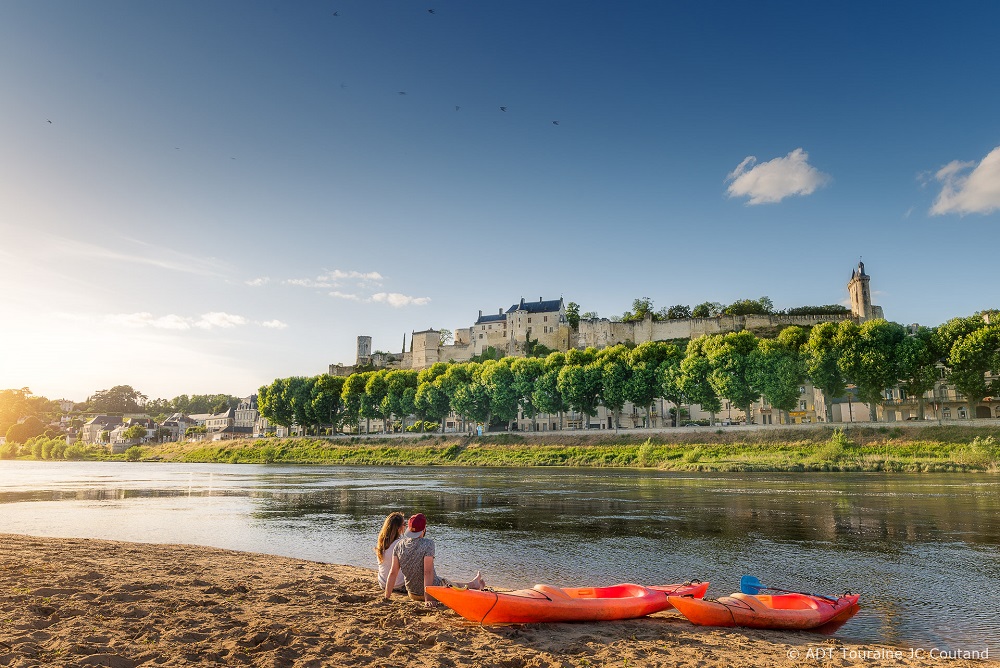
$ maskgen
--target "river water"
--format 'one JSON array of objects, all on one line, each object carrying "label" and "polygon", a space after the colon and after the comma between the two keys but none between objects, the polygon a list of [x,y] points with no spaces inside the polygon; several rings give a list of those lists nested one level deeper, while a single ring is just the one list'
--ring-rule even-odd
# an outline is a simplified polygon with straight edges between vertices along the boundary
[{"label": "river water", "polygon": [[437,572],[453,579],[471,578],[480,568],[489,584],[509,589],[541,582],[566,586],[632,582],[656,584],[695,579],[711,580],[710,597],[737,592],[741,574],[752,574],[771,586],[832,595],[848,589],[861,593],[862,611],[836,632],[837,637],[914,648],[1000,652],[1000,478],[986,474],[687,474],[629,470],[416,468],[0,461],[0,533],[197,544],[374,568],[373,543],[385,515],[394,510],[428,515],[428,535],[437,541]]}]

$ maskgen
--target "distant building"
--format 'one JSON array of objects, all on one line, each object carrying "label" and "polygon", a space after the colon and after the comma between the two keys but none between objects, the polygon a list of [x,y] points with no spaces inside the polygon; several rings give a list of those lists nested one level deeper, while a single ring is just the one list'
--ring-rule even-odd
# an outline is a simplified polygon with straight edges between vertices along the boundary
[{"label": "distant building", "polygon": [[[126,418],[110,432],[111,454],[119,454],[123,453],[130,447],[151,440],[155,438],[158,427],[157,423],[151,419],[147,418]],[[145,430],[145,434],[138,438],[126,438],[124,433],[136,425],[141,425]]]},{"label": "distant building", "polygon": [[106,431],[110,433],[116,428],[121,425],[123,421],[122,417],[118,416],[98,415],[87,421],[81,429],[81,439],[86,443],[93,444],[102,443],[101,434]]},{"label": "distant building", "polygon": [[859,261],[858,267],[853,272],[848,285],[848,290],[850,297],[852,314],[860,321],[884,318],[882,308],[871,303],[870,278],[865,272],[864,263]]},{"label": "distant building", "polygon": [[159,426],[164,433],[162,437],[164,441],[168,441],[173,442],[183,440],[189,427],[198,426],[198,422],[193,418],[182,413],[174,413]]},{"label": "distant building", "polygon": [[257,395],[253,394],[241,400],[234,413],[234,426],[243,429],[248,429],[251,433],[260,416],[257,403]]},{"label": "distant building", "polygon": [[231,407],[219,413],[212,414],[206,418],[204,424],[206,431],[210,438],[215,434],[220,433],[233,426],[235,422],[235,410]]}]

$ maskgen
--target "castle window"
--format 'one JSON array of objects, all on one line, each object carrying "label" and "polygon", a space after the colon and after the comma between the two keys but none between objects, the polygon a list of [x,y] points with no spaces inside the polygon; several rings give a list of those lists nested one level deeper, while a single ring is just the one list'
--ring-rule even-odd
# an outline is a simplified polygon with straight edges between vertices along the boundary
[{"label": "castle window", "polygon": [[531,321],[531,317],[528,317],[527,321],[530,325]]},{"label": "castle window", "polygon": [[548,317],[547,316],[543,316],[543,321],[546,322],[548,321]]}]

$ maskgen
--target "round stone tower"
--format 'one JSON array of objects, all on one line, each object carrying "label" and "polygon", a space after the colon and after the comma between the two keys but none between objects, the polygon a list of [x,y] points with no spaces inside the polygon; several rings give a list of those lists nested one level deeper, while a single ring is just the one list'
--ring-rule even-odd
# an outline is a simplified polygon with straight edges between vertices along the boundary
[{"label": "round stone tower", "polygon": [[870,285],[870,278],[865,272],[864,262],[859,262],[858,267],[853,271],[852,276],[847,286],[851,301],[852,314],[859,322],[863,322],[876,316],[871,300]]},{"label": "round stone tower", "polygon": [[372,337],[362,335],[357,337],[357,351],[356,366],[365,366],[371,363],[372,345]]}]

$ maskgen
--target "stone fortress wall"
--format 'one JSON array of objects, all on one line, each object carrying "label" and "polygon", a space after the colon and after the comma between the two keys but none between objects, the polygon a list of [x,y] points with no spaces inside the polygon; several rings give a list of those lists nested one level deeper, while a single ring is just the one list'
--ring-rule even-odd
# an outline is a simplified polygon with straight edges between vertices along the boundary
[{"label": "stone fortress wall", "polygon": [[492,347],[504,355],[513,356],[523,355],[528,338],[551,349],[565,352],[573,348],[603,348],[627,342],[639,344],[649,341],[684,339],[745,330],[759,332],[773,331],[792,325],[807,327],[826,322],[837,322],[847,319],[857,322],[884,317],[882,308],[870,302],[870,277],[865,273],[864,264],[859,262],[847,286],[851,302],[851,311],[844,314],[822,315],[755,315],[696,318],[654,321],[650,315],[641,321],[617,322],[605,318],[581,320],[576,330],[566,320],[564,300],[529,302],[522,299],[505,311],[501,308],[496,315],[481,313],[474,326],[455,330],[453,343],[441,344],[439,330],[411,331],[409,351],[405,350],[393,355],[372,355],[370,337],[358,336],[358,354],[355,365],[332,364],[328,369],[331,375],[350,375],[358,366],[422,370],[438,362],[464,362]]}]

